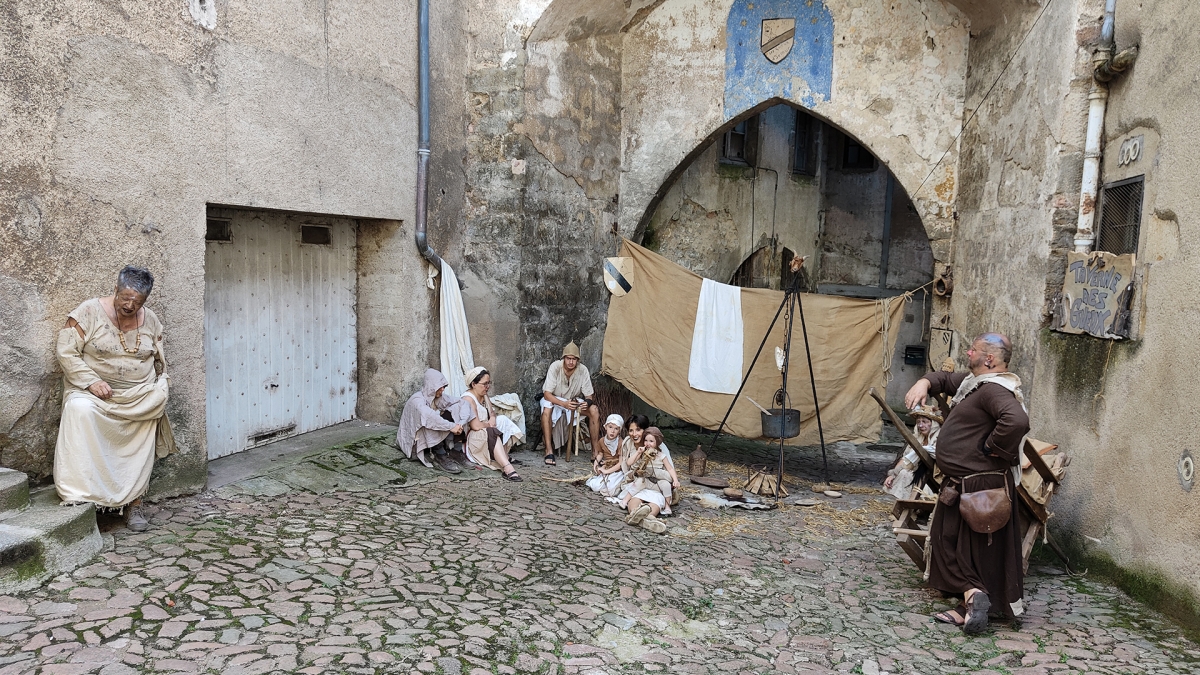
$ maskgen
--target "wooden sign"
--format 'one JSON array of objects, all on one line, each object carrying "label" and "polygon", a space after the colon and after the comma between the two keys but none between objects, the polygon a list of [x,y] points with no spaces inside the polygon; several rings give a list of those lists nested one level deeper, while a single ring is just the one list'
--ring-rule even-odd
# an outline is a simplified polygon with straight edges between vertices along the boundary
[{"label": "wooden sign", "polygon": [[1082,253],[1068,252],[1059,324],[1056,330],[1067,333],[1086,334],[1109,339],[1129,337],[1129,311],[1135,262],[1134,254],[1116,255],[1105,252]]}]

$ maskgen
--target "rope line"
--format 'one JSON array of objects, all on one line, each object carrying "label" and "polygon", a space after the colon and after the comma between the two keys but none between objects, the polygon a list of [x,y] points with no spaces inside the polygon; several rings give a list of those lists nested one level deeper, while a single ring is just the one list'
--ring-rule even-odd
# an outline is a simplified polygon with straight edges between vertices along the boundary
[{"label": "rope line", "polygon": [[1054,0],[1047,0],[1032,24],[1008,59],[999,73],[987,91],[972,110],[970,115],[952,141],[943,152],[937,161],[912,195],[912,199],[915,199],[929,179],[936,171],[948,153],[950,149],[956,146],[961,136],[976,116],[979,110],[988,99],[1011,64],[1047,10]]}]

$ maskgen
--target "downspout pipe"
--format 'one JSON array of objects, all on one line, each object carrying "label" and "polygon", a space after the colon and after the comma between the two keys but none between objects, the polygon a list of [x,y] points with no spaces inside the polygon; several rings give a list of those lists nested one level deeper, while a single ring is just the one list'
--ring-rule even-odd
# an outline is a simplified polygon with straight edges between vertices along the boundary
[{"label": "downspout pipe", "polygon": [[444,260],[428,244],[427,233],[428,191],[428,167],[430,155],[430,95],[429,0],[418,0],[418,128],[419,126],[415,227],[415,240],[418,251],[440,274]]},{"label": "downspout pipe", "polygon": [[1106,0],[1105,12],[1100,35],[1100,45],[1093,58],[1093,79],[1089,95],[1089,111],[1085,138],[1084,159],[1077,225],[1074,241],[1075,252],[1083,253],[1091,251],[1095,243],[1095,211],[1097,202],[1102,154],[1101,145],[1108,94],[1108,83],[1131,66],[1137,58],[1138,46],[1133,46],[1114,55],[1115,15],[1116,0]]}]

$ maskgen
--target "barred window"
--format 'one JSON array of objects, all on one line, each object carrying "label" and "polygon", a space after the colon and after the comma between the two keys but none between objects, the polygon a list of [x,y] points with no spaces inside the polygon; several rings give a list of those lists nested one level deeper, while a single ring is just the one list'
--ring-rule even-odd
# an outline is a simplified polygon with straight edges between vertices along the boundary
[{"label": "barred window", "polygon": [[793,173],[815,177],[817,168],[817,141],[821,126],[821,122],[801,110],[796,110],[793,155]]},{"label": "barred window", "polygon": [[720,159],[721,163],[739,164],[753,166],[757,165],[759,121],[759,117],[756,115],[741,122],[725,133],[723,138]]},{"label": "barred window", "polygon": [[1144,175],[1112,183],[1103,186],[1099,204],[1099,225],[1097,245],[1098,250],[1120,255],[1137,252],[1141,218],[1144,186]]}]

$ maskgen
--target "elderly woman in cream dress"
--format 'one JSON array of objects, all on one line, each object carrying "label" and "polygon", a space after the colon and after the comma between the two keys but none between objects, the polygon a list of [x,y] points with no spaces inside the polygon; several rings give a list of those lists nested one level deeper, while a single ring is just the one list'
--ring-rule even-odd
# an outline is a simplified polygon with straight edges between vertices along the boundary
[{"label": "elderly woman in cream dress", "polygon": [[510,481],[519,482],[523,480],[514,468],[508,453],[520,431],[508,417],[497,415],[488,395],[492,382],[490,373],[482,367],[475,367],[464,375],[469,387],[462,399],[471,406],[474,415],[468,425],[465,453],[468,460],[478,465],[500,471],[503,478]]},{"label": "elderly woman in cream dress", "polygon": [[176,448],[165,413],[168,396],[168,377],[163,373],[166,363],[163,353],[163,327],[154,313],[143,305],[153,287],[154,277],[145,269],[128,266],[120,271],[113,296],[89,299],[70,312],[65,327],[58,333],[56,355],[64,374],[63,409],[54,458],[54,480],[59,497],[66,503],[91,503],[103,508],[124,508],[128,528],[143,531],[149,525],[140,512],[140,499],[146,492],[155,456],[164,457]]}]

